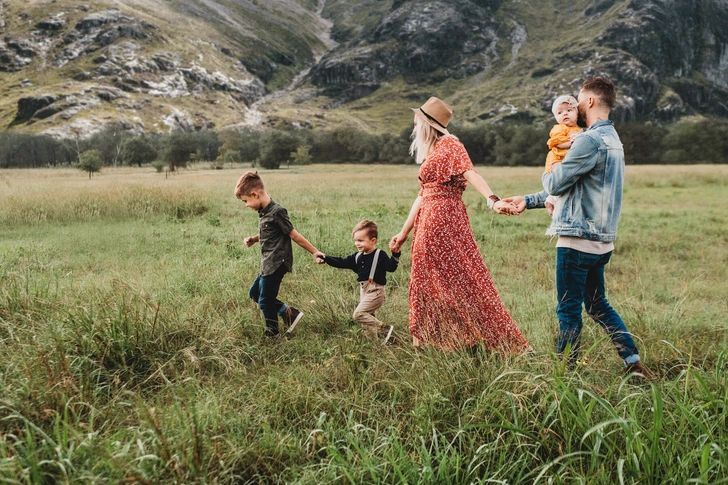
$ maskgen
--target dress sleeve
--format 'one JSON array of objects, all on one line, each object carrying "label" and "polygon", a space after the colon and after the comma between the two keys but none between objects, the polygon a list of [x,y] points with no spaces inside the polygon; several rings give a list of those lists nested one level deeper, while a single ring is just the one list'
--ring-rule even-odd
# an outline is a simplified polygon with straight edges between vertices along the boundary
[{"label": "dress sleeve", "polygon": [[450,183],[453,179],[474,168],[469,156],[462,143],[455,136],[446,136],[438,142],[430,159],[428,159],[427,166],[422,168],[428,172],[422,179],[429,183],[434,182],[440,184],[445,184]]},{"label": "dress sleeve", "polygon": [[473,164],[463,144],[456,138],[452,136],[448,136],[443,141],[443,143],[447,143],[446,147],[449,152],[449,167],[448,176],[453,176],[462,175],[463,173],[474,169]]}]

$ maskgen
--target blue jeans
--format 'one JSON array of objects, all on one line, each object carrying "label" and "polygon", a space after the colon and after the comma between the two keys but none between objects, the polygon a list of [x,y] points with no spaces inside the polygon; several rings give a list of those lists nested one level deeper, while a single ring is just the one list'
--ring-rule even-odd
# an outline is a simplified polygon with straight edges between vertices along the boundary
[{"label": "blue jeans", "polygon": [[249,291],[250,298],[259,305],[265,319],[266,330],[264,335],[272,337],[278,334],[278,317],[283,314],[288,306],[277,298],[281,283],[287,271],[286,265],[281,265],[274,273],[264,276],[258,275],[251,287]]},{"label": "blue jeans", "polygon": [[632,364],[640,360],[635,343],[620,316],[610,305],[605,294],[604,267],[610,260],[611,252],[601,255],[590,254],[569,248],[557,248],[556,265],[556,282],[558,301],[556,308],[559,325],[559,333],[557,347],[557,354],[562,355],[570,347],[568,359],[570,365],[575,364],[578,357],[582,327],[582,304],[584,304],[588,315],[606,331],[626,365]]}]

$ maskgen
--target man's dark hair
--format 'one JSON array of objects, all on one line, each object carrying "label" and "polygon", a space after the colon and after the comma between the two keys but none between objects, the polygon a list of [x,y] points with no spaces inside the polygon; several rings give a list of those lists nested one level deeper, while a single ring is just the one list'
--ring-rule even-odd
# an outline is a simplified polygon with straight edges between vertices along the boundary
[{"label": "man's dark hair", "polygon": [[587,79],[582,83],[581,90],[592,92],[606,105],[611,109],[614,105],[616,97],[616,91],[614,85],[608,78],[601,76],[596,76]]}]

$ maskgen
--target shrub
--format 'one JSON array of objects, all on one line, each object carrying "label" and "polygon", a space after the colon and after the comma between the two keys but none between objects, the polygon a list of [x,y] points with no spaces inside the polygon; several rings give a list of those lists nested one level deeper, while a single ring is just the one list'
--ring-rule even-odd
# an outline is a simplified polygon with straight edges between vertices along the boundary
[{"label": "shrub", "polygon": [[670,163],[663,160],[664,149],[662,145],[662,141],[667,132],[663,127],[654,124],[627,123],[615,126],[618,132],[624,147],[625,159],[625,164],[649,164]]},{"label": "shrub", "polygon": [[129,165],[137,164],[140,168],[143,164],[153,162],[157,157],[157,153],[153,145],[146,137],[140,136],[126,138],[122,146],[121,153],[122,160]]},{"label": "shrub", "polygon": [[186,167],[196,149],[193,138],[188,133],[180,132],[174,132],[166,137],[163,141],[163,158],[169,165],[170,171],[174,171],[178,167]]},{"label": "shrub", "polygon": [[156,170],[157,173],[161,173],[167,165],[164,161],[158,160],[154,162],[153,161],[152,165]]},{"label": "shrub", "polygon": [[116,166],[122,159],[121,154],[122,148],[126,140],[131,135],[117,125],[110,125],[94,135],[83,143],[86,150],[96,150],[103,164]]},{"label": "shrub", "polygon": [[83,171],[88,172],[90,180],[92,173],[100,172],[101,168],[103,164],[100,154],[97,150],[88,150],[81,154],[79,163],[78,168]]},{"label": "shrub", "polygon": [[312,163],[312,158],[310,154],[310,147],[305,145],[300,145],[295,152],[291,152],[290,157],[294,164],[299,165],[307,165]]},{"label": "shrub", "polygon": [[666,151],[665,151],[661,158],[661,162],[665,164],[683,164],[690,163],[690,160],[688,154],[685,150],[681,149],[671,149]]},{"label": "shrub", "polygon": [[260,167],[268,169],[278,169],[282,163],[289,160],[291,152],[297,150],[299,144],[297,138],[290,132],[276,129],[272,129],[262,133],[260,140],[260,155],[257,161]]},{"label": "shrub", "polygon": [[686,154],[686,159],[680,163],[728,163],[728,120],[700,119],[685,119],[669,126],[663,142],[664,146],[667,150],[684,150]]}]

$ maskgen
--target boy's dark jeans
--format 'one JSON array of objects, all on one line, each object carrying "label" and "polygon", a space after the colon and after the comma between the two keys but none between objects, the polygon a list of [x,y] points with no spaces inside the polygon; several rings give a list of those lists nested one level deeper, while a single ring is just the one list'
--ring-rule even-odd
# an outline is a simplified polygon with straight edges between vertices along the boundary
[{"label": "boy's dark jeans", "polygon": [[284,303],[277,298],[282,280],[287,271],[286,265],[281,265],[274,273],[264,276],[258,275],[251,287],[249,291],[250,298],[258,304],[264,316],[266,328],[265,335],[271,337],[278,334],[278,316],[284,312],[287,307]]},{"label": "boy's dark jeans", "polygon": [[570,347],[568,359],[570,365],[575,364],[578,357],[582,327],[582,303],[591,318],[605,329],[609,335],[619,355],[628,365],[640,360],[635,343],[620,316],[610,305],[605,294],[604,267],[610,260],[611,252],[600,255],[586,253],[570,248],[557,248],[556,265],[556,282],[558,301],[556,308],[559,325],[559,333],[557,347],[558,354],[562,355]]}]

